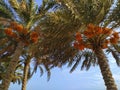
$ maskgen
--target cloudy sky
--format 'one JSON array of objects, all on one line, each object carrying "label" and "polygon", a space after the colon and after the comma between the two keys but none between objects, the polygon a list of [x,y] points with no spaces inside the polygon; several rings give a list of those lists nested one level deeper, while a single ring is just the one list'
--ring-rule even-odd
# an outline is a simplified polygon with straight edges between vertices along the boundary
[{"label": "cloudy sky", "polygon": [[[27,85],[27,90],[105,90],[105,88],[103,80],[98,66],[94,67],[93,67],[88,71],[80,71],[80,70],[79,66],[71,75],[69,72],[70,68],[67,68],[66,66],[61,69],[56,68],[51,71],[52,75],[51,74],[51,78],[49,82],[47,82],[47,76],[45,72],[41,78],[39,72],[38,72],[34,75],[32,79],[31,78]],[[108,57],[110,61],[109,60],[111,71],[112,69],[113,77],[114,77],[119,89],[120,90],[120,69],[115,63],[114,59],[109,55]],[[21,90],[21,85],[14,84],[14,86],[12,83],[9,89],[10,90]],[[41,0],[36,0],[36,1],[39,5],[41,2]]]}]

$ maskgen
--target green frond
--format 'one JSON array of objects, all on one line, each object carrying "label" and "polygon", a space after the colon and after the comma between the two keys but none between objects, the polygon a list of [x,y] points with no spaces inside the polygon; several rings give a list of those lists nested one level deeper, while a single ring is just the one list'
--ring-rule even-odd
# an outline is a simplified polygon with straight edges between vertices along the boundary
[{"label": "green frond", "polygon": [[[13,54],[16,46],[14,45],[12,44],[14,43],[10,43],[10,41],[6,38],[5,38],[0,41],[3,41],[3,43],[1,43],[0,48],[0,57],[1,61],[6,62],[4,61],[8,61],[10,58],[10,55]],[[7,44],[6,45],[6,43],[7,43]],[[5,54],[5,52],[6,52],[6,53]],[[7,60],[7,59],[8,59],[8,60]]]},{"label": "green frond", "polygon": [[86,70],[90,70],[88,69],[92,66],[96,66],[94,65],[98,64],[96,56],[93,52],[89,51],[85,51],[84,53],[83,51],[83,58],[84,58],[82,62],[81,70],[84,70],[82,69],[86,68]]},{"label": "green frond", "polygon": [[[104,18],[104,17],[109,10],[110,6],[112,5],[112,0],[111,1],[111,2],[108,2],[108,0],[105,0],[105,2],[101,1],[94,1],[90,2],[86,0],[82,1],[83,0],[79,1],[70,0],[72,1],[66,0],[61,1],[61,4],[59,0],[58,4],[60,5],[60,8],[58,8],[54,11],[46,14],[47,15],[43,20],[42,19],[40,24],[42,29],[41,32],[43,33],[44,37],[42,41],[41,40],[41,45],[42,51],[43,53],[50,56],[50,59],[52,56],[54,60],[59,60],[57,61],[63,60],[60,62],[65,64],[69,59],[73,59],[76,54],[77,51],[72,47],[72,43],[74,40],[74,36],[76,32],[80,30],[84,30],[86,26],[86,24],[91,23],[97,24],[101,23]],[[101,16],[102,16],[102,18],[98,17]],[[103,15],[100,14],[104,13],[103,14]],[[101,20],[96,20],[99,19]],[[105,11],[102,11],[103,10]]]},{"label": "green frond", "polygon": [[46,17],[42,20],[41,21],[40,25],[42,30],[40,31],[43,33],[44,37],[42,42],[41,43],[41,48],[43,48],[43,50],[41,52],[45,53],[52,56],[49,57],[54,57],[53,59],[63,60],[63,62],[64,62],[69,59],[72,58],[76,50],[71,47],[71,44],[74,39],[74,33],[77,31],[78,27],[76,26],[81,24],[77,22],[77,20],[74,21],[74,19],[70,19],[66,18],[67,15],[72,18],[72,17],[75,18],[69,14],[69,10],[68,12],[66,11],[61,12],[61,10],[59,13],[59,11],[55,13],[53,12]]},{"label": "green frond", "polygon": [[40,75],[41,76],[42,76],[44,72],[42,67],[40,66],[39,65]]},{"label": "green frond", "polygon": [[52,9],[55,4],[54,0],[43,0],[42,3],[42,4],[39,8],[38,12],[39,14],[43,14],[51,9]]},{"label": "green frond", "polygon": [[22,82],[22,74],[20,75],[21,74],[13,76],[13,78],[11,82],[14,84],[16,83],[21,84]]},{"label": "green frond", "polygon": [[108,13],[110,8],[113,3],[113,0],[103,0],[105,1],[99,0],[70,0],[72,1],[66,0],[62,0],[64,1],[58,1],[58,4],[59,2],[61,6],[64,7],[72,12],[73,15],[75,15],[75,18],[80,20],[81,22],[85,24],[92,23],[99,25],[106,17],[107,13]]},{"label": "green frond", "polygon": [[76,59],[75,63],[72,67],[70,71],[71,74],[77,67],[80,63],[82,57],[80,55],[78,58],[74,58]]},{"label": "green frond", "polygon": [[39,67],[40,75],[41,76],[42,76],[44,72],[43,67],[39,65],[41,65],[41,63],[38,63],[38,60],[33,62],[35,63],[34,66],[34,67],[31,73],[30,77],[31,77],[35,74],[34,73],[38,72],[37,71]]},{"label": "green frond", "polygon": [[110,48],[106,51],[109,53],[111,53],[116,62],[117,65],[120,66],[120,58],[119,53],[120,55],[119,49],[120,51],[120,46],[118,45],[114,45],[114,47],[112,48]]},{"label": "green frond", "polygon": [[32,13],[36,13],[31,11],[34,11],[36,7],[35,6],[34,8],[35,4],[34,0],[27,0],[29,1],[25,3],[27,4],[26,7],[29,12],[30,10],[31,15]]},{"label": "green frond", "polygon": [[110,27],[113,28],[118,28],[120,25],[120,0],[117,0],[117,1],[112,11],[112,14],[111,12],[107,20],[108,22],[112,22],[109,24],[111,24]]},{"label": "green frond", "polygon": [[77,53],[75,54],[78,54],[73,56],[75,57],[68,60],[69,62],[68,63],[68,67],[72,67],[72,66],[74,62],[75,60],[76,62],[76,58],[77,60],[80,56],[81,59],[81,55]]},{"label": "green frond", "polygon": [[[16,83],[20,84],[22,81],[22,71],[23,69],[19,67],[20,68],[16,68],[16,70],[13,75],[12,81],[11,81],[13,84]],[[0,63],[0,79],[1,81],[4,73],[4,71],[5,73],[8,66],[9,62],[7,61],[8,62],[4,62]],[[8,60],[8,59],[7,58],[7,60]],[[21,67],[22,67],[22,66],[21,65]]]},{"label": "green frond", "polygon": [[19,4],[18,0],[9,0],[9,2],[14,9],[16,10],[20,8],[20,2]]},{"label": "green frond", "polygon": [[0,0],[0,14],[1,12],[0,17],[11,19],[13,20],[14,16],[14,14],[11,8],[7,3],[7,2],[4,1],[6,0]]},{"label": "green frond", "polygon": [[111,52],[116,61],[116,63],[119,67],[120,65],[120,59],[119,54],[113,51]]},{"label": "green frond", "polygon": [[45,64],[43,65],[47,73],[47,81],[51,80],[50,79],[51,73],[50,68],[46,65]]},{"label": "green frond", "polygon": [[[85,51],[81,51],[78,53],[79,54],[75,56],[74,59],[75,60],[68,61],[68,66],[71,67],[72,67],[70,71],[71,73],[79,66],[77,65],[81,65],[81,69],[82,71],[85,67],[86,70],[90,70],[88,69],[92,66],[94,66],[98,64],[96,56],[93,52],[88,50],[83,50]],[[80,64],[80,62],[81,62],[81,63]]]},{"label": "green frond", "polygon": [[120,53],[120,43],[116,44],[118,45],[113,45],[114,49],[119,53]]},{"label": "green frond", "polygon": [[[16,13],[16,14],[19,18],[21,22],[22,23],[26,25],[33,20],[33,18],[37,11],[37,7],[36,9],[37,5],[35,5],[34,0],[27,0],[29,1],[25,0],[20,1],[16,0],[9,0],[9,2],[12,8],[13,8]],[[21,10],[21,8],[22,8],[22,9]]]}]

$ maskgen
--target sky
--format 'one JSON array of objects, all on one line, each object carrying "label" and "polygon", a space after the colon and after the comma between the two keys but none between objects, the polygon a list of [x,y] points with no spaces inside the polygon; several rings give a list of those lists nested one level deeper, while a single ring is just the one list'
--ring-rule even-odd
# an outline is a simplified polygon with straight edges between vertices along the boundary
[{"label": "sky", "polygon": [[[78,65],[78,67],[74,72],[70,74],[69,72],[70,68],[67,68],[65,65],[62,69],[56,68],[55,68],[50,72],[52,73],[51,76],[50,81],[47,81],[47,76],[45,72],[41,78],[40,75],[39,71],[29,80],[27,86],[27,90],[105,90],[105,87],[104,82],[101,75],[100,70],[98,66],[94,67],[91,67],[89,71],[80,71],[80,67]],[[119,89],[117,90],[120,90],[120,68],[115,64],[115,60],[113,60],[113,59],[109,54],[108,59],[111,61],[109,61],[113,76]],[[11,84],[9,90],[21,90],[21,85],[13,84],[15,85]]]},{"label": "sky", "polygon": [[[80,67],[78,65],[78,67],[73,73],[69,73],[70,69],[71,68],[67,68],[67,66],[65,66],[61,69],[57,68],[54,68],[51,72],[51,76],[50,81],[47,81],[47,76],[45,72],[41,78],[40,76],[40,72],[38,71],[28,82],[27,86],[27,90],[105,90],[105,87],[103,79],[101,75],[100,70],[98,66],[90,68],[90,70],[88,71],[80,71]],[[117,90],[120,90],[120,69],[115,63],[115,61],[109,54],[108,58],[110,61],[109,60],[110,67],[112,71],[113,76],[119,89]],[[10,88],[9,86],[9,90],[21,90],[21,85],[13,84],[11,82]],[[36,0],[37,4],[40,4],[41,2],[41,0]]]}]

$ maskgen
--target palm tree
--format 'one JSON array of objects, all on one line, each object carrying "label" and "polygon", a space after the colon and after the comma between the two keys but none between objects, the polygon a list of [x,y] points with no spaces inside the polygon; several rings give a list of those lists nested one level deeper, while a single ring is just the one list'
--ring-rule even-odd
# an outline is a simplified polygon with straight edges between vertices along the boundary
[{"label": "palm tree", "polygon": [[[102,28],[98,26],[97,26],[92,25],[88,26],[87,30],[84,31],[83,34],[82,34],[79,33],[79,36],[77,32],[76,38],[77,40],[74,45],[75,47],[75,48],[79,49],[81,54],[80,57],[85,57],[84,62],[83,60],[82,68],[87,67],[88,70],[93,61],[93,65],[96,64],[98,64],[100,68],[103,78],[105,82],[105,84],[107,88],[107,90],[117,90],[117,88],[115,84],[115,82],[112,76],[112,74],[109,67],[108,62],[108,61],[105,54],[103,49],[110,49],[112,46],[117,44],[118,42],[119,36],[118,32],[113,31],[110,29],[106,28]],[[118,59],[117,62],[119,62]],[[82,35],[82,37],[80,36]],[[87,52],[88,51],[90,52]],[[86,52],[88,53],[85,53]]]},{"label": "palm tree", "polygon": [[[19,62],[17,68],[16,66],[16,70],[15,71],[11,82],[14,84],[15,83],[21,84],[23,76],[23,73],[22,75],[23,68],[22,64],[19,64],[22,62]],[[3,62],[1,62],[0,65],[0,80],[2,80],[3,76],[3,74],[6,70],[7,65],[8,67],[9,61],[5,62],[7,61]],[[10,60],[10,58],[8,59],[7,57],[7,60]]]},{"label": "palm tree", "polygon": [[[12,21],[8,24],[6,29],[4,30],[8,40],[11,42],[14,42],[16,46],[15,47],[14,53],[11,56],[11,60],[8,66],[3,78],[2,77],[2,82],[0,88],[0,90],[7,90],[9,86],[13,76],[15,69],[17,66],[18,60],[19,62],[19,57],[22,55],[23,51],[26,51],[26,54],[30,54],[32,53],[28,51],[30,51],[29,48],[34,45],[37,44],[39,36],[38,32],[33,29],[38,26],[40,21],[41,17],[44,16],[45,12],[47,12],[52,5],[52,3],[51,2],[49,6],[47,2],[47,6],[46,8],[45,1],[43,5],[40,9],[38,9],[37,5],[35,5],[33,0],[23,0],[19,1],[15,0],[9,0],[10,4],[10,5],[6,2],[3,0],[1,0],[0,6],[1,6],[0,10],[5,12],[0,16],[6,18],[5,15],[10,19],[15,21]],[[24,77],[25,79],[27,74],[26,75],[27,70],[24,73]],[[44,10],[42,12],[38,13],[39,10]],[[29,66],[30,63],[26,64]],[[36,29],[39,30],[39,29],[40,28]],[[22,80],[26,81],[24,79]],[[22,7],[22,11],[21,9]],[[7,10],[7,12],[5,11]],[[25,68],[27,69],[29,68]]]},{"label": "palm tree", "polygon": [[[73,65],[71,72],[74,70],[81,60],[83,60],[82,66],[81,69],[86,68],[88,70],[92,64],[94,67],[97,63],[99,65],[107,90],[117,90],[117,87],[111,73],[109,66],[108,61],[104,52],[103,48],[104,46],[105,50],[108,49],[107,51],[111,51],[111,50],[115,49],[112,47],[117,45],[117,50],[113,51],[117,53],[119,46],[117,43],[118,42],[114,43],[111,41],[117,40],[119,35],[117,33],[117,39],[113,39],[110,35],[113,37],[116,32],[112,29],[106,28],[109,24],[110,25],[113,20],[109,20],[110,14],[115,15],[110,11],[112,10],[114,12],[114,10],[110,8],[114,1],[112,0],[86,0],[74,0],[68,1],[70,0],[65,0],[59,1],[61,0],[56,0],[57,3],[54,10],[47,14],[47,17],[42,20],[41,23],[42,30],[44,37],[40,47],[42,48],[41,53],[43,56],[45,55],[52,61],[54,65],[58,66],[62,66],[68,62],[70,67],[71,66]],[[88,28],[90,23],[92,23],[91,25],[96,28],[99,28],[103,30],[108,30],[108,32],[113,32],[109,34],[104,34],[96,36],[93,38],[88,39],[88,37],[84,33],[89,30]],[[83,44],[86,42],[88,44],[85,50],[80,49],[83,48],[80,43],[82,41],[76,41],[78,43],[75,45],[79,46],[80,51],[75,49],[73,46],[73,44],[75,41],[75,36],[77,32],[79,32],[83,39]],[[106,49],[104,45],[103,44],[108,41],[106,41],[107,38],[110,38],[111,43],[109,43],[109,45]],[[119,66],[119,59],[117,54],[117,63]],[[115,8],[117,9],[120,7],[118,6]],[[95,31],[97,32],[96,30],[100,30],[99,29],[95,29]],[[90,47],[88,46],[90,43]],[[90,48],[92,45],[92,49]],[[115,19],[118,20],[120,19]],[[93,31],[88,31],[91,32]]]},{"label": "palm tree", "polygon": [[[4,27],[8,24],[10,24],[8,23],[12,20],[8,19],[4,14],[3,16],[4,16],[6,17],[1,18],[3,17],[0,17],[1,22],[0,25],[0,31],[1,29],[0,34],[0,41],[1,39],[0,48],[0,80],[2,81],[5,71],[6,73],[6,68],[7,68],[11,59],[11,57],[10,56],[14,53],[15,47],[16,46],[14,42],[10,42],[8,38],[6,36],[4,32]],[[21,64],[20,66],[18,62],[18,65],[15,70],[13,76],[12,81],[10,81],[14,83],[18,82],[18,84],[20,84],[22,80],[22,69],[23,71]]]},{"label": "palm tree", "polygon": [[27,59],[23,59],[25,60],[24,65],[23,77],[22,84],[22,89],[20,90],[26,90],[26,86],[28,85],[26,85],[29,77],[27,76],[31,76],[29,74],[29,70],[30,66],[29,66],[31,58],[29,57],[25,58]]},{"label": "palm tree", "polygon": [[[35,74],[33,73],[37,73],[36,72],[39,68],[40,74],[40,76],[42,76],[44,72],[43,67],[47,72],[47,77],[49,81],[50,77],[51,74],[50,69],[52,69],[53,66],[51,61],[48,59],[44,59],[44,57],[40,57],[42,56],[38,53],[40,53],[38,49],[39,45],[38,43],[37,45],[31,46],[30,50],[29,48],[30,51],[28,52],[32,52],[31,55],[26,54],[28,53],[23,53],[23,55],[21,55],[22,59],[21,57],[21,61],[23,61],[24,65],[23,78],[22,85],[22,89],[20,90],[26,90],[27,81]],[[32,65],[30,65],[31,62]]]}]

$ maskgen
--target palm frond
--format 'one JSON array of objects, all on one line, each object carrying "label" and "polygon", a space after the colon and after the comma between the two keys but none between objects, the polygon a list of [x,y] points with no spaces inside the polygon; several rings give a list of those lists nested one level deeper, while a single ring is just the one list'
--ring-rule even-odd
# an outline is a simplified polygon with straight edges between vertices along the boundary
[{"label": "palm frond", "polygon": [[44,72],[43,67],[42,68],[41,63],[38,63],[38,59],[37,61],[34,61],[34,67],[31,73],[30,77],[31,77],[35,74],[34,73],[38,72],[37,71],[39,67],[40,75],[41,76],[42,76]]},{"label": "palm frond", "polygon": [[1,12],[0,17],[11,19],[13,20],[14,18],[14,14],[10,6],[10,5],[7,4],[9,3],[4,0],[0,0],[0,14]]},{"label": "palm frond", "polygon": [[117,65],[120,66],[120,46],[118,45],[113,45],[113,48],[110,48],[106,51],[109,53],[111,53],[115,60]]},{"label": "palm frond", "polygon": [[94,66],[98,64],[96,56],[93,52],[89,51],[85,51],[84,53],[83,51],[83,57],[84,55],[83,59],[84,57],[82,64],[81,69],[82,71],[85,67],[87,71],[88,70],[90,70],[88,69],[92,66]]},{"label": "palm frond", "polygon": [[[72,67],[70,71],[71,74],[77,67],[80,63],[82,57],[80,55],[77,59],[76,57],[77,60],[76,60],[74,65]],[[70,64],[69,63],[69,65],[70,65]]]},{"label": "palm frond", "polygon": [[47,73],[47,81],[49,81],[51,76],[51,72],[49,67],[48,66],[44,64],[45,65],[43,65]]},{"label": "palm frond", "polygon": [[[92,2],[85,0],[76,1],[72,0],[70,1],[68,0],[63,0],[65,1],[61,1],[61,3],[56,1],[56,5],[60,4],[59,5],[58,8],[54,11],[49,12],[51,13],[46,14],[46,16],[42,19],[40,24],[42,29],[41,32],[42,32],[44,37],[41,43],[41,45],[42,51],[44,55],[48,55],[51,57],[48,57],[58,61],[62,60],[62,62],[60,62],[65,64],[69,59],[73,59],[76,54],[77,51],[72,47],[72,43],[74,40],[74,36],[77,31],[84,30],[86,26],[86,24],[90,23],[99,24],[104,20],[105,16],[109,10],[113,2],[113,0],[112,0],[109,2],[108,2],[109,0],[105,0],[105,2],[97,0],[98,1],[90,1]],[[98,20],[99,19],[101,20]],[[67,52],[68,51],[70,52]],[[68,53],[65,53],[66,52]]]},{"label": "palm frond", "polygon": [[[71,73],[76,69],[78,65],[81,65],[81,69],[82,71],[85,67],[86,70],[90,70],[88,69],[92,66],[94,66],[98,64],[96,56],[94,53],[94,52],[91,51],[86,49],[87,50],[81,51],[77,54],[79,55],[76,55],[74,58],[74,60],[68,62],[69,67],[72,67],[70,71]],[[81,63],[80,64],[80,62],[81,62]]]},{"label": "palm frond", "polygon": [[110,27],[113,28],[118,28],[120,25],[120,0],[115,0],[117,1],[115,5],[114,6],[113,11],[112,9],[112,14],[111,12],[107,20],[109,22],[111,22],[110,25],[111,23]]},{"label": "palm frond", "polygon": [[38,12],[39,14],[43,14],[47,11],[51,10],[54,6],[55,5],[55,1],[53,0],[43,0],[42,5],[40,5]]},{"label": "palm frond", "polygon": [[[42,29],[43,26],[43,29],[41,31],[43,34],[44,35],[43,42],[41,42],[41,48],[43,48],[43,51],[41,51],[45,54],[49,55],[53,55],[49,57],[51,58],[60,60],[63,60],[63,62],[69,58],[74,55],[74,50],[72,46],[71,48],[71,44],[74,38],[74,33],[77,29],[75,28],[79,28],[76,26],[80,24],[81,23],[77,23],[77,19],[75,22],[74,19],[69,19],[65,17],[66,14],[67,17],[67,15],[72,18],[72,17],[75,18],[67,13],[70,13],[66,11],[62,13],[61,14],[59,17],[59,10],[58,12],[50,14],[51,15],[47,15],[49,16],[45,18],[44,19],[40,24]],[[67,20],[71,21],[73,23],[68,22]],[[72,28],[75,27],[74,29]],[[64,14],[65,14],[65,15],[62,15]],[[47,28],[44,28],[45,27]]]},{"label": "palm frond", "polygon": [[113,46],[116,51],[116,52],[120,53],[120,41],[117,45],[113,45]]},{"label": "palm frond", "polygon": [[115,0],[104,0],[106,1],[98,0],[75,0],[77,1],[73,0],[69,1],[70,0],[64,0],[62,1],[58,1],[58,4],[59,2],[61,6],[66,8],[72,12],[72,14],[74,14],[76,18],[78,18],[85,24],[91,23],[98,24],[103,21],[106,17],[107,13],[108,13],[110,8],[114,1]]},{"label": "palm frond", "polygon": [[40,75],[41,76],[42,76],[44,72],[42,67],[40,66],[39,65]]},{"label": "palm frond", "polygon": [[9,2],[11,5],[15,10],[18,9],[19,9],[20,5],[21,4],[17,1],[19,0],[9,0]]},{"label": "palm frond", "polygon": [[120,59],[119,54],[114,51],[111,51],[112,54],[116,61],[116,63],[119,67],[120,65]]},{"label": "palm frond", "polygon": [[[29,1],[25,0],[20,0],[22,1],[14,0],[9,0],[9,2],[11,6],[14,10],[14,11],[20,20],[19,19],[20,22],[25,24],[25,25],[29,23],[29,22],[33,17],[36,12],[37,8],[36,10],[36,4],[35,6],[34,0],[27,0]],[[22,9],[21,10],[21,8],[22,8]]]}]

